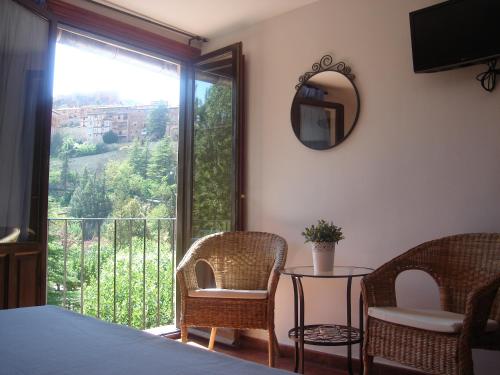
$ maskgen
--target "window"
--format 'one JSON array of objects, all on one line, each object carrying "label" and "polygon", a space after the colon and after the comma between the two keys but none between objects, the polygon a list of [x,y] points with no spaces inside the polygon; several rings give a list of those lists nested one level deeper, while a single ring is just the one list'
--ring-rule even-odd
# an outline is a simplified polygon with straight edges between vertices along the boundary
[{"label": "window", "polygon": [[[18,290],[16,285],[0,285],[0,308],[43,304],[46,298],[47,232],[48,163],[50,119],[52,113],[52,126],[94,140],[101,139],[106,132],[111,131],[117,134],[120,142],[129,141],[133,138],[147,139],[152,135],[147,125],[149,109],[145,106],[134,112],[129,108],[92,109],[51,107],[51,99],[46,95],[52,85],[51,69],[58,22],[65,30],[59,37],[79,43],[74,31],[84,30],[84,34],[93,33],[119,46],[125,46],[146,56],[164,56],[180,65],[181,86],[179,106],[168,108],[168,117],[180,120],[167,122],[165,132],[171,139],[179,144],[178,171],[170,178],[177,179],[175,228],[176,256],[177,262],[196,238],[216,231],[244,229],[243,214],[243,175],[242,171],[243,149],[242,127],[243,123],[242,95],[243,59],[241,43],[199,57],[199,50],[178,42],[159,38],[157,34],[153,34],[58,0],[48,0],[48,12],[24,0],[6,0],[1,3],[0,17],[19,17],[19,22],[0,23],[0,28],[12,25],[19,30],[8,30],[9,35],[15,35],[0,46],[14,49],[24,45],[22,58],[29,59],[34,66],[9,80],[10,90],[20,93],[14,106],[0,106],[15,111],[31,121],[14,120],[12,129],[23,129],[27,150],[23,155],[0,153],[0,164],[5,169],[9,159],[23,165],[10,169],[20,175],[28,205],[16,210],[4,206],[22,200],[14,197],[8,201],[0,197],[0,220],[6,212],[17,212],[19,219],[0,222],[0,239],[12,228],[20,228],[13,241],[31,241],[32,245],[23,246],[25,253],[22,274],[26,281],[20,283],[29,293]],[[14,242],[4,245],[0,243],[0,280],[4,280],[7,270],[13,269],[9,262],[15,258],[3,256],[18,250]],[[0,142],[7,127],[5,118],[0,117]],[[0,189],[12,189],[1,179]],[[8,56],[11,50],[1,50],[0,56]],[[13,99],[11,95],[1,95],[0,100]],[[102,289],[97,292],[96,299],[100,299]],[[97,274],[101,271],[97,262]],[[85,245],[82,254],[86,255]]]}]

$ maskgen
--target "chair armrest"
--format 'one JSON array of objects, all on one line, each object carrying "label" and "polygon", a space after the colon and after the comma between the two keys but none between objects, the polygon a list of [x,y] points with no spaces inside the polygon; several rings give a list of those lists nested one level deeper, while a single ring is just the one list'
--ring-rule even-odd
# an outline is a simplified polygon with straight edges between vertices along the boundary
[{"label": "chair armrest", "polygon": [[387,262],[371,273],[365,276],[361,281],[362,290],[365,307],[388,307],[397,306],[395,286],[397,276],[403,271],[413,269],[421,269],[420,265],[416,262],[413,255],[415,249],[412,249]]},{"label": "chair armrest", "polygon": [[279,250],[269,277],[267,288],[269,298],[274,298],[277,287],[281,273],[285,265],[287,256],[288,248],[286,241],[282,238],[281,248]]},{"label": "chair armrest", "polygon": [[500,273],[498,273],[471,291],[467,296],[465,311],[465,318],[462,332],[462,336],[471,338],[484,332],[484,329],[490,314],[493,303],[500,287]]},{"label": "chair armrest", "polygon": [[185,268],[186,264],[182,265],[184,266],[179,265],[177,268],[176,273],[177,280],[179,287],[180,292],[182,296],[187,296],[189,288],[186,280],[187,278],[185,272]]},{"label": "chair armrest", "polygon": [[200,239],[193,243],[177,267],[176,272],[177,279],[181,295],[187,296],[188,290],[192,289],[196,289],[198,286],[195,271],[195,264],[197,260],[196,256],[201,243],[203,239]]},{"label": "chair armrest", "polygon": [[272,268],[267,287],[267,292],[269,297],[274,297],[274,295],[276,291],[279,280],[279,279],[281,275],[279,270],[275,268]]},{"label": "chair armrest", "polygon": [[387,263],[370,274],[365,276],[361,281],[361,286],[364,303],[366,309],[369,307],[377,307],[396,306],[396,301],[395,282],[397,275],[396,271],[392,266],[392,262]]},{"label": "chair armrest", "polygon": [[362,280],[362,290],[366,308],[374,306],[382,307],[397,306],[395,286],[397,276],[403,271],[412,270],[418,270],[423,271],[430,275],[437,283],[440,287],[440,281],[439,268],[435,263],[436,245],[441,240],[434,240],[418,245],[384,264]]}]

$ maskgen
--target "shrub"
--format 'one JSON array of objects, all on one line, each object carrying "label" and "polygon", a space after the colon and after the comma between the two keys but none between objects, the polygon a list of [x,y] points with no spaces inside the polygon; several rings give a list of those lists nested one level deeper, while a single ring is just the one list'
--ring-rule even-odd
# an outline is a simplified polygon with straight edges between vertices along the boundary
[{"label": "shrub", "polygon": [[103,142],[106,144],[109,144],[118,143],[119,138],[117,134],[111,130],[102,135]]}]

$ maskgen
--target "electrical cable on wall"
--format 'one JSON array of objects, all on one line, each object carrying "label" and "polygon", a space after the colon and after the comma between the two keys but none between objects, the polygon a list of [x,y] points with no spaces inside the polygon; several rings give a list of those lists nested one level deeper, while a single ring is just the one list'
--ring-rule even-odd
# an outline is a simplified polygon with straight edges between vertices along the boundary
[{"label": "electrical cable on wall", "polygon": [[477,75],[476,78],[481,84],[481,85],[486,91],[491,92],[493,91],[496,85],[496,76],[500,73],[500,69],[496,69],[497,59],[491,59],[486,63],[488,66],[488,70]]}]

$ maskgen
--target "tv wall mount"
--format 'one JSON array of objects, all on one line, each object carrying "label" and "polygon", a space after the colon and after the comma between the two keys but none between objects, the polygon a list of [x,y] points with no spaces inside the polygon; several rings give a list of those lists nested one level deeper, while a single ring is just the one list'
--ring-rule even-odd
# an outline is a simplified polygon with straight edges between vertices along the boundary
[{"label": "tv wall mount", "polygon": [[488,66],[488,70],[477,75],[476,78],[481,84],[481,85],[486,91],[491,92],[493,91],[496,85],[496,76],[500,74],[500,70],[496,67],[498,59],[496,57],[485,62]]}]

